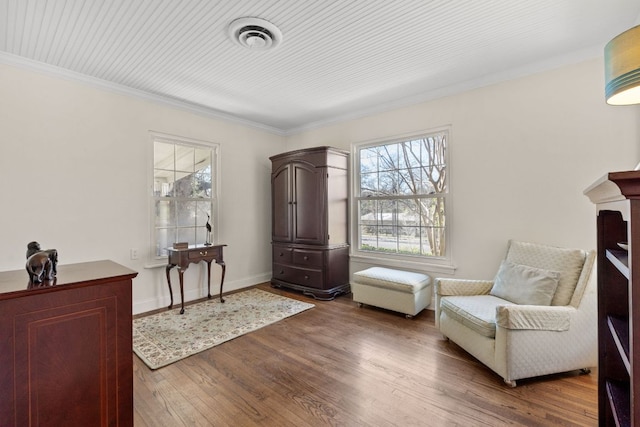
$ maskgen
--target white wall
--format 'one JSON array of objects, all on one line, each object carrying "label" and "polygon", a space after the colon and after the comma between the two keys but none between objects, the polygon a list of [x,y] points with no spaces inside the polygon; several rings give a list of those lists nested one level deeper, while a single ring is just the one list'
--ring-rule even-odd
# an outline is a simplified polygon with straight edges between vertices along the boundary
[{"label": "white wall", "polygon": [[[169,304],[164,268],[145,268],[150,256],[150,200],[149,196],[150,130],[219,143],[222,169],[219,242],[229,244],[224,253],[227,267],[225,292],[269,280],[271,273],[270,227],[270,167],[269,156],[283,151],[284,137],[231,122],[209,118],[137,98],[117,94],[82,84],[0,64],[0,189],[2,208],[0,212],[0,270],[24,269],[27,242],[37,240],[45,247],[59,250],[59,265],[103,259],[110,259],[138,271],[133,290],[134,314]],[[187,300],[203,297],[206,266],[191,266],[185,275]],[[178,273],[174,270],[174,298],[179,301]],[[140,260],[130,260],[130,248],[139,248]],[[220,270],[217,266],[212,288],[217,289]]]},{"label": "white wall", "polygon": [[[450,188],[452,194],[449,221],[454,264],[458,267],[454,277],[493,278],[505,249],[507,240],[511,238],[589,249],[596,246],[595,209],[583,192],[586,187],[608,171],[632,169],[640,159],[638,107],[610,107],[604,101],[602,60],[593,60],[555,70],[392,111],[292,135],[287,138],[287,149],[326,145],[349,149],[352,143],[411,133],[447,125],[453,126],[450,141]],[[367,264],[351,262],[351,273],[365,268]]]},{"label": "white wall", "polygon": [[[221,143],[222,182],[219,242],[230,245],[224,250],[227,267],[225,291],[267,281],[271,275],[269,156],[289,149],[325,145],[349,149],[352,143],[404,134],[450,124],[452,210],[450,220],[453,254],[457,277],[493,278],[508,238],[524,239],[572,247],[595,248],[595,208],[581,192],[606,171],[632,169],[640,159],[638,107],[610,107],[603,102],[602,61],[595,60],[437,100],[283,137],[230,122],[210,118],[29,71],[0,65],[0,189],[1,199],[0,270],[23,269],[26,244],[33,239],[60,251],[60,265],[109,258],[140,272],[134,283],[134,314],[169,304],[163,268],[146,268],[150,230],[148,179],[150,155],[149,130]],[[188,269],[186,279],[187,300],[203,296],[205,266]],[[141,260],[129,260],[129,248],[139,248]],[[352,273],[366,266],[352,262]]]}]

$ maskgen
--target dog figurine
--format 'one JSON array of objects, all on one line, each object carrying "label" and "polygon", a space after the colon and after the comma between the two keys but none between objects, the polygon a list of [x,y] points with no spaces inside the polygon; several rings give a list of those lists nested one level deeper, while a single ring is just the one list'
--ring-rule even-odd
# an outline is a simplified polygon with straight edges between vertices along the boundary
[{"label": "dog figurine", "polygon": [[29,285],[41,284],[46,280],[50,281],[56,278],[58,257],[57,250],[54,249],[42,250],[38,242],[33,241],[28,244],[27,249],[27,256],[26,269],[29,276]]}]

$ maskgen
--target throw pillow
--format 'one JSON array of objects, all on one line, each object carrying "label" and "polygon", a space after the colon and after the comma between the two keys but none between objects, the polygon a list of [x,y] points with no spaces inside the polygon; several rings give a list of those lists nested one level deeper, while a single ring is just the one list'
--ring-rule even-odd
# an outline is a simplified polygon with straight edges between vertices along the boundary
[{"label": "throw pillow", "polygon": [[503,260],[494,281],[490,294],[517,304],[538,305],[550,305],[559,282],[560,273],[558,272],[513,263],[507,260]]}]

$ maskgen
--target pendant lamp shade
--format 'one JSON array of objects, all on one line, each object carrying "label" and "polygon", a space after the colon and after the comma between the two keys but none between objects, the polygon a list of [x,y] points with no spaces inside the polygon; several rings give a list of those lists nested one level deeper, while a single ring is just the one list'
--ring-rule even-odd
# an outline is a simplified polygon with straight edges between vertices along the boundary
[{"label": "pendant lamp shade", "polygon": [[640,103],[640,24],[622,33],[610,41],[605,48],[605,79],[606,83],[605,90],[607,103],[611,105],[628,105]]}]

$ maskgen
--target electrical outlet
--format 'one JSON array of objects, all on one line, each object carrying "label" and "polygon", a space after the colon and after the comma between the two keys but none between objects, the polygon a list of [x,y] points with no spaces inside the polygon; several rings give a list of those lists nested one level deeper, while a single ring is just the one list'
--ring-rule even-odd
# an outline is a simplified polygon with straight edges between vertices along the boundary
[{"label": "electrical outlet", "polygon": [[131,248],[130,251],[130,259],[133,260],[137,260],[138,258],[138,249],[136,248]]}]

